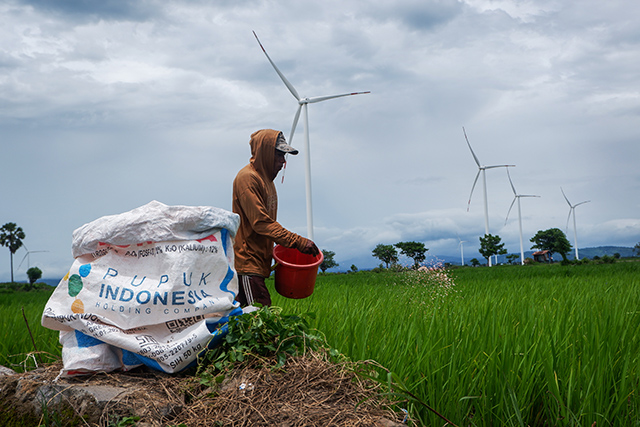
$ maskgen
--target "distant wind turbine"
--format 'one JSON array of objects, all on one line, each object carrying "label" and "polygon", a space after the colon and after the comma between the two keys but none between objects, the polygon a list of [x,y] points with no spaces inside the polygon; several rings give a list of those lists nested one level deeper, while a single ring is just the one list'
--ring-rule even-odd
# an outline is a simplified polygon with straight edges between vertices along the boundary
[{"label": "distant wind turbine", "polygon": [[311,185],[310,159],[309,136],[308,113],[308,104],[315,103],[331,99],[353,95],[370,93],[370,91],[362,92],[355,92],[336,95],[312,97],[301,97],[291,83],[286,78],[271,59],[254,31],[253,33],[255,37],[267,58],[287,88],[296,99],[299,105],[295,115],[289,139],[290,144],[292,141],[302,108],[304,107],[304,122],[305,144],[305,153],[306,167],[305,171],[306,193],[307,227],[308,238],[314,240],[313,231],[313,221],[312,208]]},{"label": "distant wind turbine", "polygon": [[30,254],[32,253],[36,253],[49,252],[44,250],[34,251],[29,251],[27,247],[23,244],[24,249],[25,247],[26,252],[25,256],[24,256],[19,265],[18,268],[18,270],[26,258],[27,260],[27,268],[30,268]]},{"label": "distant wind turbine", "polygon": [[463,243],[467,242],[465,241],[463,241],[458,238],[459,240],[459,244],[461,255],[461,265],[464,266],[465,264],[464,260],[464,256]]},{"label": "distant wind turbine", "polygon": [[590,200],[581,202],[574,205],[570,203],[561,186],[561,191],[570,208],[569,214],[567,220],[566,229],[568,233],[569,220],[573,214],[574,241],[575,251],[575,259],[579,261],[578,249],[577,234],[576,221],[575,212],[575,208],[580,205],[590,202]]},{"label": "distant wind turbine", "polygon": [[[489,235],[488,205],[487,196],[486,173],[485,174],[486,169],[496,168],[501,167],[513,167],[516,165],[503,165],[483,166],[474,152],[469,142],[469,141],[465,130],[463,126],[463,132],[467,143],[473,157],[478,167],[478,172],[475,178],[471,191],[468,203],[468,207],[467,211],[469,211],[470,204],[472,195],[479,177],[482,173],[483,183],[484,206],[485,228],[485,235]],[[491,258],[489,258],[489,266],[491,266]]]},{"label": "distant wind turbine", "polygon": [[517,199],[518,209],[519,230],[520,244],[520,251],[521,265],[524,265],[523,235],[522,230],[521,210],[520,197],[541,197],[536,195],[521,195],[516,192],[515,188],[511,179],[510,174],[507,167],[507,174],[514,194],[514,198],[509,209],[505,220],[505,224],[507,223],[508,217],[511,210]]}]

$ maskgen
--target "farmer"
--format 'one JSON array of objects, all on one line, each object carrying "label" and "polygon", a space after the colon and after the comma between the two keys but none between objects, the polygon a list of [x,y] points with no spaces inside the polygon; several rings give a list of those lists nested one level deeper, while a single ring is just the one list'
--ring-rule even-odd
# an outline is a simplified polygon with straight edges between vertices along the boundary
[{"label": "farmer", "polygon": [[257,302],[265,306],[271,306],[271,298],[264,281],[271,274],[272,253],[274,242],[283,246],[297,249],[305,254],[318,255],[319,251],[314,242],[287,230],[276,221],[277,213],[277,192],[273,181],[285,164],[285,154],[297,155],[299,151],[287,144],[282,132],[269,129],[264,129],[253,133],[250,140],[251,156],[250,163],[239,171],[233,183],[232,211],[240,216],[240,223],[234,243],[235,265],[239,281],[239,292],[236,299],[243,307]]}]

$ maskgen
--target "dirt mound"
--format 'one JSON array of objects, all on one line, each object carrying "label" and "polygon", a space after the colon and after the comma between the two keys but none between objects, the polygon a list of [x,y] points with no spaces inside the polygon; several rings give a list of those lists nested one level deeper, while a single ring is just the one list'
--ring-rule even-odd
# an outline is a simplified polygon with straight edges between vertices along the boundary
[{"label": "dirt mound", "polygon": [[0,408],[12,416],[1,420],[3,425],[37,425],[47,418],[61,421],[63,425],[106,426],[114,425],[203,427],[208,426],[277,426],[285,427],[304,426],[396,426],[403,416],[392,411],[388,403],[376,398],[379,391],[376,386],[356,375],[351,364],[336,364],[328,362],[321,354],[313,353],[304,356],[290,357],[282,368],[260,367],[256,364],[228,373],[218,386],[214,378],[202,385],[200,379],[192,375],[170,375],[144,369],[121,373],[104,374],[56,380],[62,365],[52,364],[27,373],[0,377]]}]

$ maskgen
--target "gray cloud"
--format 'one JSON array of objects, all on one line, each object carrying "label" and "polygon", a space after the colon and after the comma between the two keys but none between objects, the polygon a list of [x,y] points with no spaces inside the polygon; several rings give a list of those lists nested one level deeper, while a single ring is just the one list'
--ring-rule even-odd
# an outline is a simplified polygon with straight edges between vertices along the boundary
[{"label": "gray cloud", "polygon": [[121,20],[144,21],[157,15],[160,5],[157,1],[143,0],[133,2],[125,0],[104,0],[97,2],[89,0],[72,0],[58,1],[36,0],[24,0],[16,3],[30,6],[47,13],[52,13],[63,19],[67,18],[73,20],[88,21],[105,20]]},{"label": "gray cloud", "polygon": [[[465,253],[475,253],[484,230],[482,187],[477,187],[467,213],[467,202],[477,168],[463,138],[463,125],[481,162],[516,164],[510,172],[518,192],[542,196],[521,201],[525,242],[538,230],[554,227],[565,229],[568,207],[560,191],[561,186],[572,201],[592,200],[577,210],[579,246],[618,245],[631,246],[640,241],[638,214],[640,139],[637,126],[640,104],[636,72],[640,67],[639,6],[621,1],[568,4],[556,1],[409,1],[369,4],[334,0],[322,3],[278,2],[6,2],[0,6],[0,120],[4,165],[0,172],[0,223],[15,222],[25,229],[29,250],[49,250],[32,257],[48,276],[62,276],[70,264],[70,236],[74,229],[101,216],[123,212],[155,199],[168,204],[209,205],[230,209],[232,177],[249,159],[248,137],[256,128],[276,128],[288,135],[297,104],[269,64],[251,32],[255,30],[270,55],[302,95],[310,96],[369,90],[372,94],[336,99],[309,106],[315,235],[319,247],[335,251],[337,260],[366,259],[377,265],[370,253],[376,244],[412,240],[424,241],[433,255],[458,255],[460,239],[465,240]],[[303,126],[300,122],[293,143],[303,154],[288,160],[285,183],[276,182],[280,197],[279,221],[295,232],[306,234]],[[504,169],[487,172],[490,232],[500,235],[510,251],[517,251],[520,239],[514,210],[504,224],[513,195]],[[8,277],[9,263],[0,263],[0,277]]]}]

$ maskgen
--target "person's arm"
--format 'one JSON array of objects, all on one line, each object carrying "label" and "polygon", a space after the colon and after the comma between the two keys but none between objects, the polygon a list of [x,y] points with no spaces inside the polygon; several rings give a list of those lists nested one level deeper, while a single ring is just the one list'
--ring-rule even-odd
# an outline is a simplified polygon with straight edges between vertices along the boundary
[{"label": "person's arm", "polygon": [[317,255],[319,251],[313,242],[301,236],[286,229],[269,215],[266,206],[266,201],[261,197],[259,192],[255,190],[251,191],[252,186],[248,186],[246,189],[238,194],[238,200],[249,222],[251,227],[256,233],[264,236],[283,246],[296,248],[302,252]]}]

